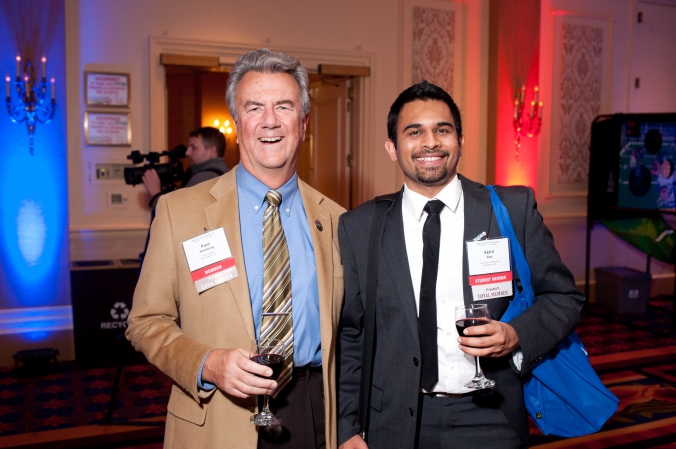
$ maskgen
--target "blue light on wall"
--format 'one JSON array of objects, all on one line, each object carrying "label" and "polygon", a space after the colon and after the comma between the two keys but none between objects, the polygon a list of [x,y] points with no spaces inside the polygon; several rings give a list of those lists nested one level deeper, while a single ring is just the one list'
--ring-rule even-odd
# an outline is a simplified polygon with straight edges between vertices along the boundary
[{"label": "blue light on wall", "polygon": [[46,233],[46,229],[44,217],[40,205],[31,200],[24,200],[18,213],[17,222],[17,229],[19,249],[24,259],[28,264],[28,266],[35,266],[43,252],[45,243]]},{"label": "blue light on wall", "polygon": [[[0,309],[25,310],[24,318],[29,321],[32,307],[70,305],[67,155],[66,131],[65,58],[65,31],[64,0],[9,0],[0,2],[0,79],[15,75],[16,55],[36,61],[45,56],[49,61],[49,75],[57,80],[56,102],[58,107],[51,123],[37,125],[34,139],[35,153],[32,157],[29,152],[29,138],[25,124],[14,124],[6,112],[0,110]],[[49,332],[36,328],[33,322],[31,340],[49,338]]]},{"label": "blue light on wall", "polygon": [[19,141],[27,139],[21,126],[15,125],[17,129],[12,133],[18,149],[5,157],[0,180],[0,237],[3,263],[8,279],[15,288],[14,296],[22,301],[12,307],[46,305],[55,301],[46,299],[50,296],[49,291],[57,287],[60,281],[56,278],[59,268],[62,248],[67,220],[66,185],[55,175],[55,171],[64,171],[64,161],[55,161],[54,156],[49,153],[55,150],[46,145],[39,145],[42,139],[36,138],[36,156],[30,156],[25,145],[19,145]]}]

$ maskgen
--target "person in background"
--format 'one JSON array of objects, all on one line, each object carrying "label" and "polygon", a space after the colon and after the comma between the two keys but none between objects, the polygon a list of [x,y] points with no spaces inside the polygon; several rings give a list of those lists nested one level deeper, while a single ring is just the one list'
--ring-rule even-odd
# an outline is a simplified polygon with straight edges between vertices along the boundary
[{"label": "person in background", "polygon": [[[229,171],[224,159],[226,142],[223,134],[218,129],[211,127],[200,127],[190,132],[188,147],[185,155],[190,158],[192,174],[184,187],[191,187],[204,181],[218,177]],[[162,194],[160,179],[155,169],[150,168],[144,172],[142,179],[150,198],[149,205],[154,211],[158,200]]]}]

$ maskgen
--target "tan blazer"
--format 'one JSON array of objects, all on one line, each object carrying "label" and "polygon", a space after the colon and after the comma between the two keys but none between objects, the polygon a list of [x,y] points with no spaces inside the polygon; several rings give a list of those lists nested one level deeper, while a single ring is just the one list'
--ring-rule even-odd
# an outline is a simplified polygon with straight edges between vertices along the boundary
[{"label": "tan blazer", "polygon": [[[219,390],[208,392],[198,391],[197,378],[200,365],[209,350],[220,348],[249,348],[251,340],[255,338],[252,312],[241,242],[235,169],[218,178],[162,196],[158,202],[147,254],[139,281],[136,288],[126,336],[137,350],[143,352],[149,361],[171,377],[175,381],[169,401],[165,438],[165,448],[257,448],[257,430],[248,420],[257,408],[256,398],[242,399],[229,396]],[[315,252],[318,282],[325,406],[327,448],[336,448],[335,340],[343,296],[343,276],[338,244],[338,217],[345,211],[339,205],[299,180],[299,189],[306,212]],[[191,278],[182,242],[219,227],[224,228],[238,273],[237,278],[198,294]],[[320,221],[322,230],[314,224]]]}]

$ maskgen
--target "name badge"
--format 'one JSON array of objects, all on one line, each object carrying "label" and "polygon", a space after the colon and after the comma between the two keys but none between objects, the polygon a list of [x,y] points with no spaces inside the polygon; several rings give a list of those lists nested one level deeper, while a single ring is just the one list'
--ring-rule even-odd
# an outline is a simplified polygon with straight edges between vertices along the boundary
[{"label": "name badge", "polygon": [[233,279],[238,276],[235,263],[223,228],[217,228],[182,243],[193,281],[199,293]]},{"label": "name badge", "polygon": [[510,296],[513,294],[513,276],[510,265],[509,239],[504,238],[473,241],[466,241],[469,267],[469,281],[472,291],[474,301]]}]

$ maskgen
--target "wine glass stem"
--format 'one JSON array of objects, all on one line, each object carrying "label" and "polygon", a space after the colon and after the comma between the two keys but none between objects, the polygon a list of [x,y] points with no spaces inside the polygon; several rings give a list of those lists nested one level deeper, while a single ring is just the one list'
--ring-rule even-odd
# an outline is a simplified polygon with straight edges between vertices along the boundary
[{"label": "wine glass stem", "polygon": [[269,395],[267,394],[264,395],[264,400],[263,409],[261,413],[268,415],[272,413],[270,412],[269,407]]},{"label": "wine glass stem", "polygon": [[482,373],[481,372],[479,364],[478,358],[479,357],[475,356],[475,377],[480,377]]}]

